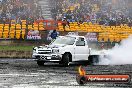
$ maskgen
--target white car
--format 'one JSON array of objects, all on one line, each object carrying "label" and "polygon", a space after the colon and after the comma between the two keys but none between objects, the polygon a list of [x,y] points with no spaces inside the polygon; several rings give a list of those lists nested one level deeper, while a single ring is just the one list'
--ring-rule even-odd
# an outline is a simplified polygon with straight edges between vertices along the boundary
[{"label": "white car", "polygon": [[63,64],[64,66],[68,66],[70,62],[84,60],[90,60],[88,61],[92,63],[94,62],[98,62],[98,58],[100,54],[98,53],[93,53],[91,52],[91,48],[89,48],[89,47],[86,40],[84,36],[68,35],[66,36],[61,36],[57,37],[57,39],[52,42],[48,45],[44,46],[41,46],[33,48],[33,53],[32,57],[36,59],[37,59],[37,64],[41,66],[42,64],[43,66],[45,62],[58,62],[59,64]]}]

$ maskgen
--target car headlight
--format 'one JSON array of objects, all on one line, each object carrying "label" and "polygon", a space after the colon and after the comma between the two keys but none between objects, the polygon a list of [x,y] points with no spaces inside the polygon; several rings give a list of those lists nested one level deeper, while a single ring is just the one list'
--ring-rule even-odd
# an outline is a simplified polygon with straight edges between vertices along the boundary
[{"label": "car headlight", "polygon": [[59,53],[59,49],[53,49],[52,52],[55,53]]},{"label": "car headlight", "polygon": [[34,47],[33,50],[36,50]]},{"label": "car headlight", "polygon": [[33,53],[37,53],[36,50],[33,50]]},{"label": "car headlight", "polygon": [[34,47],[33,49],[33,53],[36,53],[36,49]]}]

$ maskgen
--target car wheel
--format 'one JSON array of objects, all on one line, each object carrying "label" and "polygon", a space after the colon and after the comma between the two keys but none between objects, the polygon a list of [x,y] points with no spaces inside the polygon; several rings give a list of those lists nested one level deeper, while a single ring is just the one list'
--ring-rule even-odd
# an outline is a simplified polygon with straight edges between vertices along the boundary
[{"label": "car wheel", "polygon": [[69,54],[64,54],[62,60],[62,62],[63,66],[67,66],[65,67],[69,66],[69,57],[70,59]]},{"label": "car wheel", "polygon": [[44,66],[44,63],[46,62],[42,61],[37,61],[38,66]]},{"label": "car wheel", "polygon": [[97,65],[95,64],[99,63],[99,56],[97,55],[93,55],[88,57],[88,61],[90,65]]}]

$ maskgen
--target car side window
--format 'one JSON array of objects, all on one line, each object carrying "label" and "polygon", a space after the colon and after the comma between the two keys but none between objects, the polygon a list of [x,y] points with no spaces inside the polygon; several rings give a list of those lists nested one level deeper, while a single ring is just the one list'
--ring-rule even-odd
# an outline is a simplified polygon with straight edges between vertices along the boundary
[{"label": "car side window", "polygon": [[79,38],[77,42],[76,41],[76,46],[85,46],[85,43],[84,38]]}]

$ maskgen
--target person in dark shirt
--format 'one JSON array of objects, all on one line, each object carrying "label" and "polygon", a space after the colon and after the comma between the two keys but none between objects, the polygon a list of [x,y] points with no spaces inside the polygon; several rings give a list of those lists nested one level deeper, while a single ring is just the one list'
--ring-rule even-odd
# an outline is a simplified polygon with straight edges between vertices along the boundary
[{"label": "person in dark shirt", "polygon": [[56,30],[53,30],[53,32],[51,32],[51,37],[52,39],[56,39],[57,36],[58,38],[58,34]]}]

